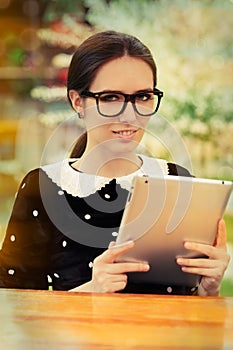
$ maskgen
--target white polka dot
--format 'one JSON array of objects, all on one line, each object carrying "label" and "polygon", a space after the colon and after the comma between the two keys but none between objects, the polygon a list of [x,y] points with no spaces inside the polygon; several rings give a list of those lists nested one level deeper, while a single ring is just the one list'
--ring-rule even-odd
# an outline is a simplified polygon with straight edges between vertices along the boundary
[{"label": "white polka dot", "polygon": [[9,269],[8,272],[9,275],[14,275],[15,271],[14,269]]},{"label": "white polka dot", "polygon": [[23,183],[21,187],[22,190],[26,185],[26,183]]},{"label": "white polka dot", "polygon": [[110,199],[110,195],[109,194],[105,194],[104,196],[106,199]]},{"label": "white polka dot", "polygon": [[84,218],[87,220],[91,219],[91,215],[89,214],[85,214]]},{"label": "white polka dot", "polygon": [[64,191],[60,190],[58,191],[58,195],[63,195],[64,193]]},{"label": "white polka dot", "polygon": [[191,288],[191,292],[194,292],[196,289],[196,287],[192,287],[194,288]]},{"label": "white polka dot", "polygon": [[16,239],[15,235],[11,235],[10,238],[10,239],[13,243]]},{"label": "white polka dot", "polygon": [[93,267],[93,262],[89,262],[88,266],[91,268]]},{"label": "white polka dot", "polygon": [[39,212],[37,210],[33,210],[33,216],[36,217],[38,216]]},{"label": "white polka dot", "polygon": [[168,293],[172,293],[172,287],[167,287],[167,291]]},{"label": "white polka dot", "polygon": [[62,246],[65,247],[67,246],[67,241],[64,240],[62,243]]},{"label": "white polka dot", "polygon": [[57,279],[58,278],[60,277],[58,273],[54,273],[54,275]]},{"label": "white polka dot", "polygon": [[52,279],[50,275],[47,275],[47,277],[48,283],[52,283]]},{"label": "white polka dot", "polygon": [[117,237],[118,236],[118,232],[112,232],[112,236]]}]

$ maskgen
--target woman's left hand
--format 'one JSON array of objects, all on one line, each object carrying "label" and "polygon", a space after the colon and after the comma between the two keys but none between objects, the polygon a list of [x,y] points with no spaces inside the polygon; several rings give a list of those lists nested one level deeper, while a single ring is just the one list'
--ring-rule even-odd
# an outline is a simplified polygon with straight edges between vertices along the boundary
[{"label": "woman's left hand", "polygon": [[203,258],[177,258],[177,263],[182,267],[182,271],[190,273],[198,274],[202,276],[200,284],[198,288],[198,294],[208,296],[215,296],[219,295],[220,291],[221,282],[225,271],[228,265],[230,260],[230,256],[227,252],[227,239],[225,222],[221,219],[219,222],[215,242],[213,246],[209,245],[192,242],[185,242],[184,246],[186,249],[195,251],[205,255],[209,257],[209,259]]}]

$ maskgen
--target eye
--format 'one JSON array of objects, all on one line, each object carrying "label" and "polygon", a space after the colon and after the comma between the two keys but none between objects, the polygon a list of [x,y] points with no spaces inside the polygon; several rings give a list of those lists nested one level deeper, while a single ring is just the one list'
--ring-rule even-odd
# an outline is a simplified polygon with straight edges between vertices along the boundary
[{"label": "eye", "polygon": [[123,96],[119,95],[120,94],[111,93],[108,93],[100,95],[100,101],[103,102],[118,102],[122,101]]},{"label": "eye", "polygon": [[153,99],[154,96],[153,93],[147,92],[143,92],[145,93],[140,93],[136,94],[136,98],[135,98],[137,101],[146,102]]}]

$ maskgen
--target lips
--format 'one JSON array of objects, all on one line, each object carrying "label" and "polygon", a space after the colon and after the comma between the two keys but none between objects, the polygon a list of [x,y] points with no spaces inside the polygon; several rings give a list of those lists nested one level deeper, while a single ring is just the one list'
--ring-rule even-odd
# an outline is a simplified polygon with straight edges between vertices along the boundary
[{"label": "lips", "polygon": [[133,138],[137,131],[138,130],[117,130],[119,131],[114,131],[112,132],[120,138],[126,139],[130,139]]},{"label": "lips", "polygon": [[118,131],[113,131],[113,133],[118,134],[124,136],[129,136],[137,132],[135,131],[137,130],[120,130]]}]

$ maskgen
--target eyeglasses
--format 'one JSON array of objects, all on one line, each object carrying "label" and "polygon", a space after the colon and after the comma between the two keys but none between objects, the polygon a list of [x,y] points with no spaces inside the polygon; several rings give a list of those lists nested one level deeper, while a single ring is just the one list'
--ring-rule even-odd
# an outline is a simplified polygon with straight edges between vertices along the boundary
[{"label": "eyeglasses", "polygon": [[114,117],[118,116],[124,112],[126,108],[128,102],[131,102],[134,110],[137,114],[144,117],[148,117],[154,115],[158,110],[160,103],[161,99],[163,96],[163,92],[157,89],[149,90],[141,91],[137,93],[133,94],[125,94],[121,92],[115,91],[93,92],[89,91],[85,91],[80,95],[85,98],[95,98],[96,102],[97,109],[100,115],[104,117]]}]

